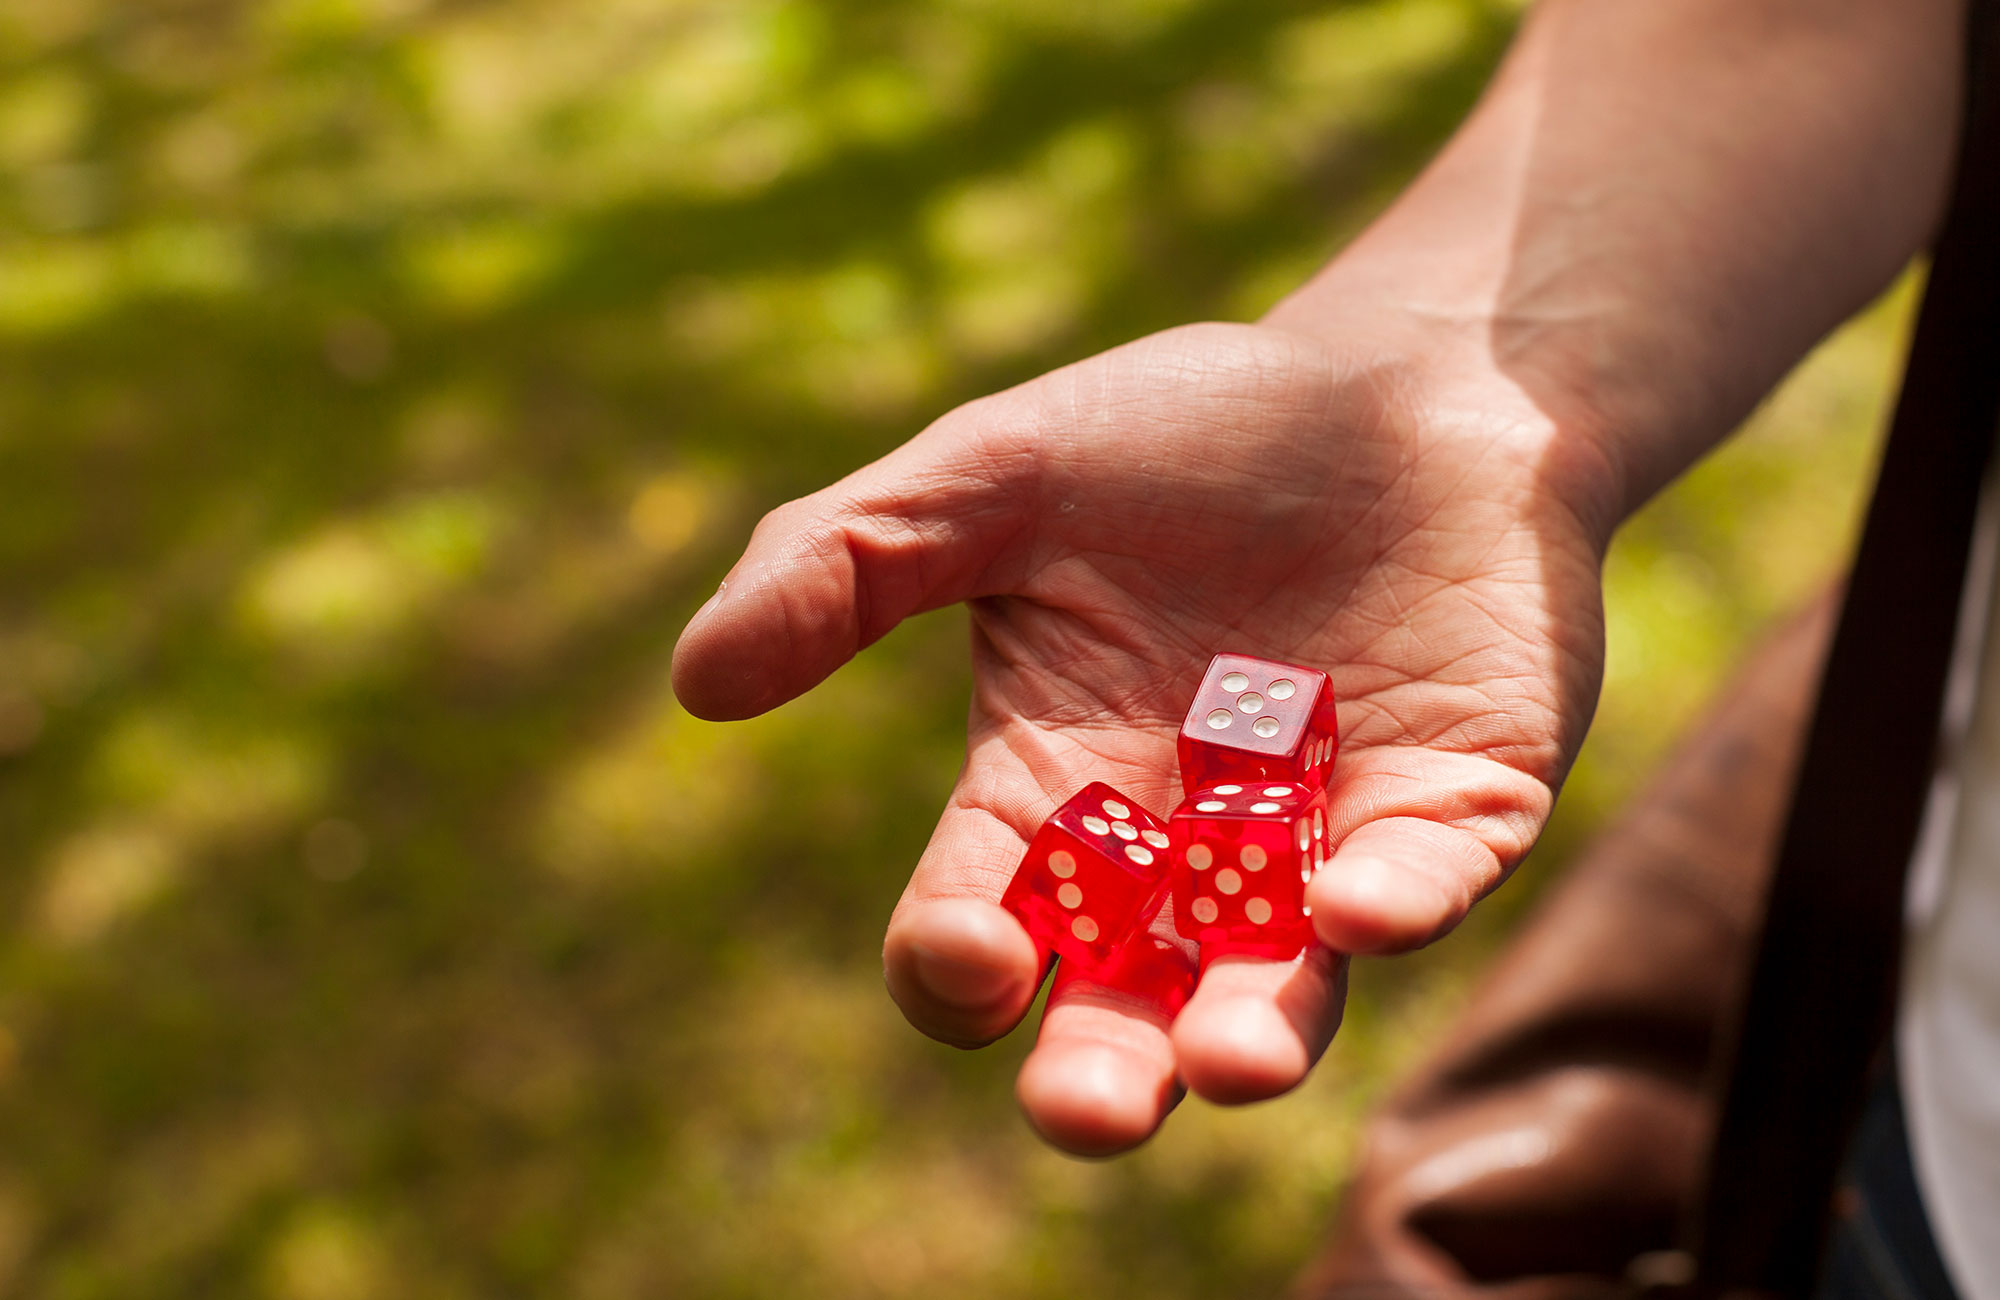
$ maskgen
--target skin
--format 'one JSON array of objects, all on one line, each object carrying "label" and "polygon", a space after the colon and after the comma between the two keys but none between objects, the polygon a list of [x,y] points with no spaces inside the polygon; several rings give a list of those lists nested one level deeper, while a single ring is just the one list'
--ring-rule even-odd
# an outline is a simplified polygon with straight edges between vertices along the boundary
[{"label": "skin", "polygon": [[969,601],[974,685],[965,769],[889,926],[883,954],[888,988],[914,1026],[946,1042],[975,1047],[1011,1030],[1034,997],[1047,957],[997,902],[1028,841],[1062,796],[1098,778],[1163,811],[1179,799],[1172,738],[1208,657],[1225,649],[1327,668],[1340,701],[1343,738],[1331,808],[1337,853],[1308,889],[1320,946],[1299,961],[1219,960],[1175,1021],[1120,991],[1078,982],[1052,1000],[1017,1087],[1025,1114],[1053,1144],[1102,1155],[1143,1142],[1188,1087],[1218,1103],[1254,1102],[1297,1085],[1338,1028],[1349,953],[1400,953],[1446,934],[1533,846],[1588,726],[1603,669],[1600,563],[1617,523],[1728,431],[1814,341],[1878,292],[1928,239],[1948,189],[1962,44],[1959,0],[1550,0],[1535,11],[1481,105],[1409,193],[1321,273],[1257,324],[1198,324],[1150,336],[952,411],[889,456],[764,518],[720,591],[693,619],[675,651],[675,690],[697,716],[746,718],[802,693],[911,613]]}]

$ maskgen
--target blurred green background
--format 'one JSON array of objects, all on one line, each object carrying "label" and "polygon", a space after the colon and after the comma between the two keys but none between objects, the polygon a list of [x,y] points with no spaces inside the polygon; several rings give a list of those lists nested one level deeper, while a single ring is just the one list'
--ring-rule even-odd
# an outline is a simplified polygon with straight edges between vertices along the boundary
[{"label": "blurred green background", "polygon": [[1273,1292],[1308,1252],[1337,1194],[1362,1111],[1446,1018],[1540,881],[1636,785],[1758,629],[1823,582],[1842,556],[1911,297],[1905,286],[1820,350],[1735,443],[1632,524],[1611,563],[1611,670],[1600,725],[1538,859],[1476,923],[1419,959],[1364,967],[1347,1028],[1311,1084],[1284,1101],[1230,1113],[1190,1102],[1146,1151],[1111,1164],[1076,1163],[1043,1149],[1014,1115],[1010,1080],[1030,1033],[963,1055],[909,1032],[879,987],[879,929],[958,765],[967,682],[959,613],[918,619],[806,699],[749,725],[705,726],[679,712],[665,683],[669,646],[761,511],[881,453],[953,403],[1158,326],[1259,312],[1381,208],[1471,104],[1518,19],[1513,3],[1259,0],[0,0],[0,844],[0,1295],[42,1297],[1251,1296]]}]

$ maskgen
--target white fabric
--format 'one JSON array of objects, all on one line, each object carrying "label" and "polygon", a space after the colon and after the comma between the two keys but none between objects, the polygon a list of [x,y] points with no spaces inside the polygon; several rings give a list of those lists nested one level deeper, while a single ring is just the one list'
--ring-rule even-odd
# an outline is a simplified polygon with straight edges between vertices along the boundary
[{"label": "white fabric", "polygon": [[1994,578],[1999,494],[1989,479],[1948,694],[1942,760],[1911,875],[1908,936],[1897,1030],[1900,1072],[1914,1171],[1939,1251],[1962,1300],[2000,1300],[2000,638],[1986,627],[2000,597]]}]

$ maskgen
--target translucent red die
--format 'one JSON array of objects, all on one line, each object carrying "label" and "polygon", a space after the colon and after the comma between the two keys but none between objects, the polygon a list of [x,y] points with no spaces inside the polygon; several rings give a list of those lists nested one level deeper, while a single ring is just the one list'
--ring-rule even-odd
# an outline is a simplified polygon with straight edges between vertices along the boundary
[{"label": "translucent red die", "polygon": [[1242,784],[1230,782],[1194,792],[1170,818],[1173,913],[1178,932],[1201,943],[1203,960],[1221,953],[1244,953],[1280,958],[1294,957],[1312,941],[1310,914],[1304,902],[1305,885],[1330,856],[1326,814],[1327,794],[1322,786],[1289,782]]},{"label": "translucent red die", "polygon": [[1050,999],[1061,998],[1079,985],[1108,991],[1123,1005],[1137,1004],[1170,1024],[1191,996],[1198,977],[1198,965],[1183,943],[1152,933],[1150,918],[1104,963],[1094,965],[1065,961],[1058,965]]},{"label": "translucent red die", "polygon": [[1132,800],[1104,783],[1091,783],[1067,802],[1039,829],[1001,901],[1037,941],[1067,959],[1095,966],[1108,961],[1157,909],[1167,888],[1169,838],[1166,825]]},{"label": "translucent red die", "polygon": [[1184,793],[1228,783],[1288,782],[1325,787],[1339,746],[1334,696],[1325,672],[1242,655],[1222,654],[1211,660],[1177,740]]}]

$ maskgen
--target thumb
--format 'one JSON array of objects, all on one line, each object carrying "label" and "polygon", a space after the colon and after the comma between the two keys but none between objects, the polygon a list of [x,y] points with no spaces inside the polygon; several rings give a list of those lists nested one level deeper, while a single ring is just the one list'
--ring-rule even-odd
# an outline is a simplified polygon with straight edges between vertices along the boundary
[{"label": "thumb", "polygon": [[754,716],[801,694],[912,614],[1005,589],[1018,580],[1019,539],[1029,533],[1035,516],[1038,455],[1033,438],[998,431],[977,404],[946,417],[900,449],[822,491],[779,507],[763,518],[722,586],[686,627],[674,651],[673,682],[677,698],[694,715],[719,721]]}]

